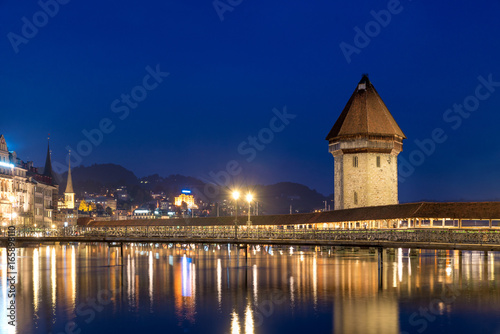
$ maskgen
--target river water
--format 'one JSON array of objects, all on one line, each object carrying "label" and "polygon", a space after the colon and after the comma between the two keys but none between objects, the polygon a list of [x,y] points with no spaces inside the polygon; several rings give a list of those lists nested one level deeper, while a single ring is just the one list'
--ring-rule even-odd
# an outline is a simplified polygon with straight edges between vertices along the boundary
[{"label": "river water", "polygon": [[76,243],[64,245],[51,245],[17,249],[16,326],[9,325],[6,311],[11,300],[8,296],[6,249],[1,249],[0,276],[0,333],[218,333],[364,333],[500,333],[500,253],[467,252],[422,250],[418,256],[409,256],[409,249],[396,249],[393,255],[385,253],[381,270],[377,253],[361,250],[304,247],[250,246],[249,251],[225,244],[215,245],[130,244],[123,247],[123,258],[118,247],[109,247],[105,244]]}]

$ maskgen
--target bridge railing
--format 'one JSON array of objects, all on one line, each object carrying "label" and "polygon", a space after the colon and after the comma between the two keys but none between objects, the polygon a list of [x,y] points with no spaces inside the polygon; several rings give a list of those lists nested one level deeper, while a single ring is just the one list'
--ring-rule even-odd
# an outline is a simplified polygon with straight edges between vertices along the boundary
[{"label": "bridge railing", "polygon": [[[330,240],[343,241],[372,241],[452,243],[477,244],[500,244],[500,230],[470,229],[431,229],[427,228],[401,229],[379,229],[357,230],[324,229],[320,230],[310,229],[297,229],[281,228],[267,229],[256,227],[238,227],[237,233],[238,239],[255,239],[263,242],[271,240],[309,240],[326,241]],[[88,228],[76,227],[56,230],[52,229],[28,229],[16,231],[16,236],[39,237],[59,237],[63,236],[74,237],[116,237],[147,238],[152,240],[160,238],[213,239],[221,240],[226,239],[234,240],[236,235],[234,226],[186,227],[174,227],[158,226],[156,227],[138,227]]]}]

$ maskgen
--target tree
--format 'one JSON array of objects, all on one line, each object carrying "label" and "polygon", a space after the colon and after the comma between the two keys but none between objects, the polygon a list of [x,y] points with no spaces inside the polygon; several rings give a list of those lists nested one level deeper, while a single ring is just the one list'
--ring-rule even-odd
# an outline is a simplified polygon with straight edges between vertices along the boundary
[{"label": "tree", "polygon": [[99,212],[103,212],[105,211],[104,207],[100,204],[97,204],[96,206],[96,210]]},{"label": "tree", "polygon": [[85,200],[81,200],[79,206],[78,211],[84,212],[88,212],[89,211],[87,202]]},{"label": "tree", "polygon": [[113,214],[113,210],[108,206],[105,211],[106,211],[107,215],[112,216]]}]

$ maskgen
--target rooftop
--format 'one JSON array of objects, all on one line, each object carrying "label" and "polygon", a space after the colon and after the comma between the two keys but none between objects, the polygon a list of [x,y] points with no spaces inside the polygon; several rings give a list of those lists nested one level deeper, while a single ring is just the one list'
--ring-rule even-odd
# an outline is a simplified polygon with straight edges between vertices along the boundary
[{"label": "rooftop", "polygon": [[363,75],[354,92],[326,138],[326,140],[332,140],[339,137],[357,135],[370,135],[393,136],[398,136],[405,140],[406,137],[396,122],[369,79],[367,75]]}]

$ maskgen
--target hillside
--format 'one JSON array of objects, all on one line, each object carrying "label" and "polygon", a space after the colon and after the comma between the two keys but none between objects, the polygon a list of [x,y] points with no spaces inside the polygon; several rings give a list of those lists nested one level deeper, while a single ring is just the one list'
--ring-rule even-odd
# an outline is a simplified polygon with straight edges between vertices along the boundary
[{"label": "hillside", "polygon": [[[96,164],[89,166],[79,166],[72,169],[72,176],[74,188],[77,196],[81,196],[84,192],[95,193],[100,192],[103,187],[116,188],[122,186],[132,187],[139,184],[138,178],[136,177],[134,173],[119,165],[113,164]],[[60,176],[60,192],[63,193],[66,187],[67,176],[67,172]]]},{"label": "hillside", "polygon": [[[211,202],[220,202],[229,197],[227,189],[219,189],[219,195],[215,198],[209,198],[204,195],[205,183],[194,177],[179,175],[172,175],[165,177],[156,174],[138,179],[133,172],[119,165],[113,164],[96,164],[89,166],[79,166],[72,169],[73,184],[77,197],[82,197],[84,193],[100,193],[105,189],[116,189],[125,185],[129,190],[133,204],[140,205],[142,201],[148,201],[150,192],[158,193],[164,192],[168,197],[172,198],[180,193],[181,189],[191,189],[196,197]],[[252,191],[255,195],[255,201],[259,201],[260,214],[285,214],[290,212],[290,204],[294,213],[302,213],[324,208],[324,202],[328,198],[304,185],[290,182],[283,182],[271,185],[258,185],[253,187]],[[67,173],[63,173],[60,177],[60,192],[63,193],[66,187]]]}]

